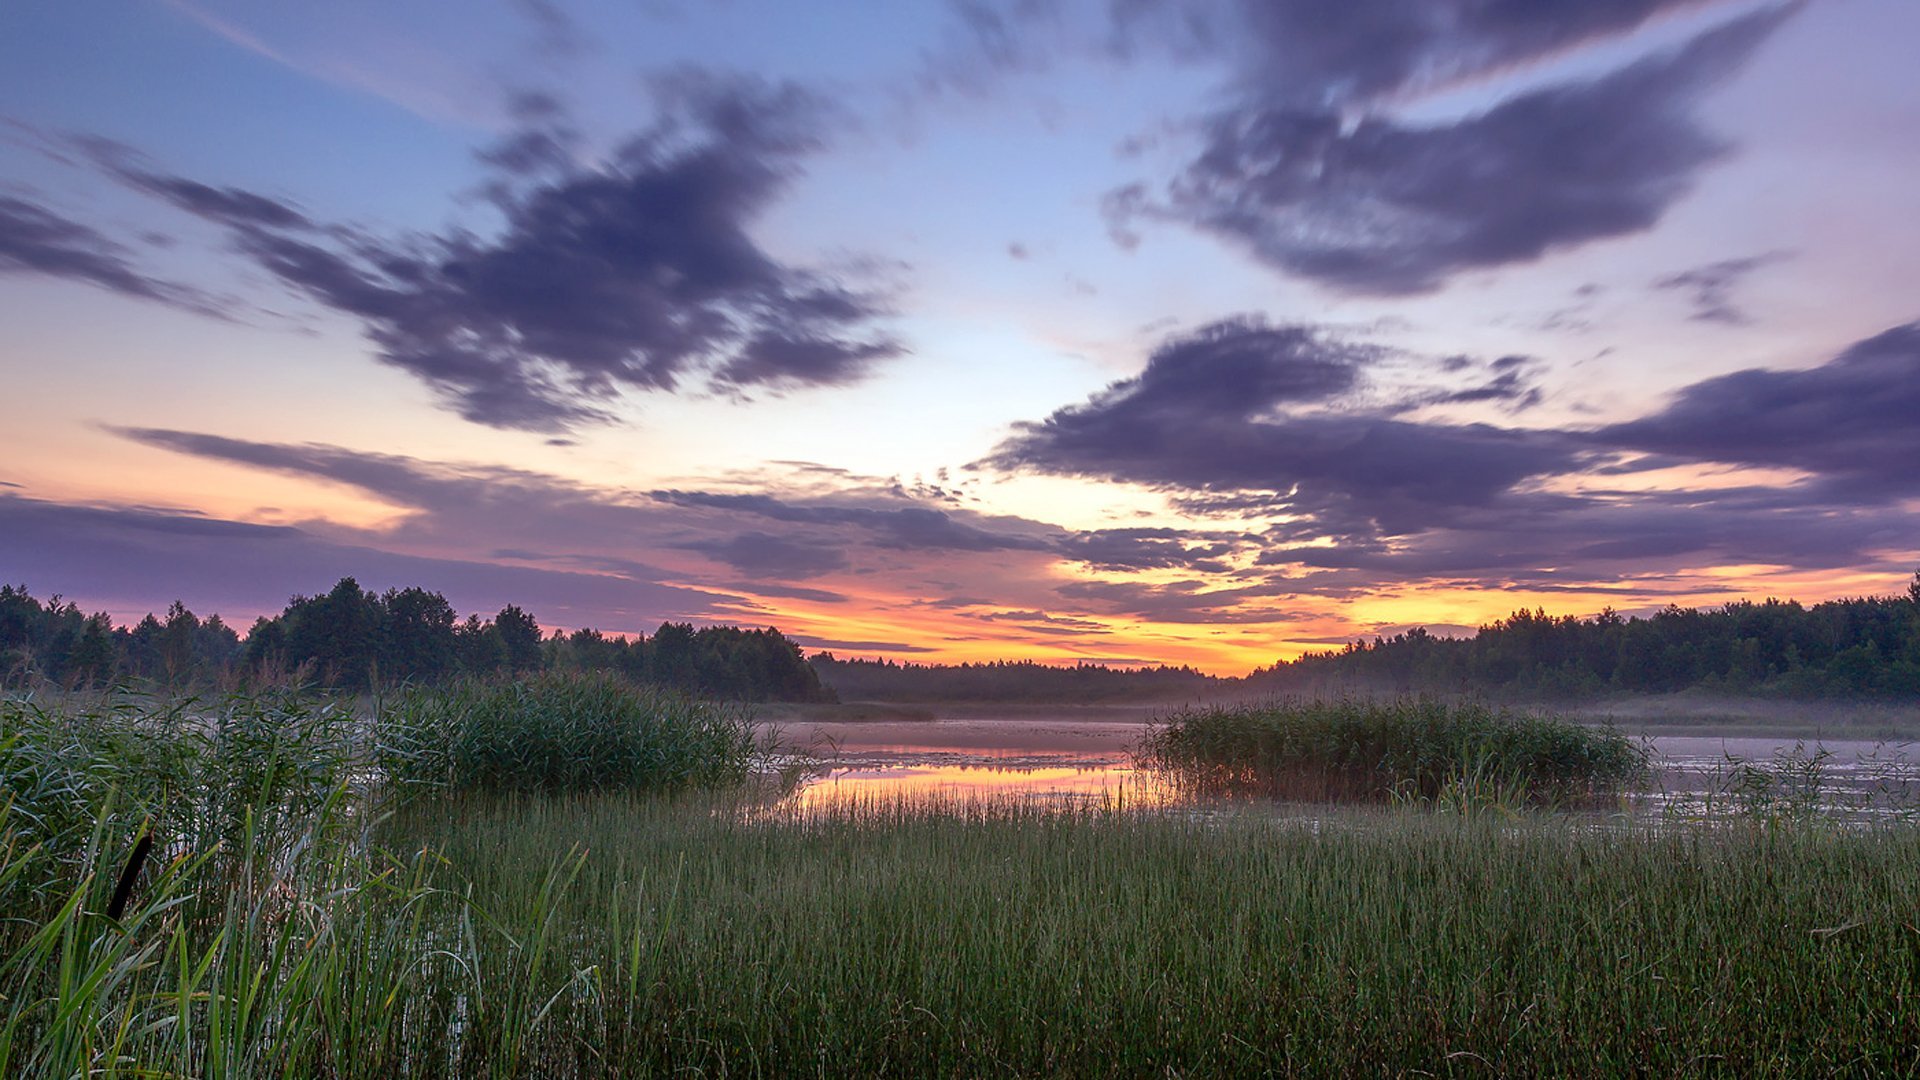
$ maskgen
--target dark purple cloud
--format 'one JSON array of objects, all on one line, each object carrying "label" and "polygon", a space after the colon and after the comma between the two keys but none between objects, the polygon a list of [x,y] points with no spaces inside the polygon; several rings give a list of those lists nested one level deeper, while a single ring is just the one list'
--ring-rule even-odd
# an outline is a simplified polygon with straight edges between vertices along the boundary
[{"label": "dark purple cloud", "polygon": [[[1540,404],[1544,394],[1535,382],[1541,365],[1531,357],[1508,355],[1485,365],[1485,381],[1455,389],[1437,389],[1415,393],[1389,407],[1391,412],[1398,413],[1431,406],[1484,403],[1498,404],[1513,414]],[[1443,361],[1443,368],[1450,373],[1473,371],[1478,367],[1470,357],[1456,356]]]},{"label": "dark purple cloud", "polygon": [[1591,43],[1626,34],[1659,16],[1707,5],[1699,0],[1233,0],[1111,0],[1115,27],[1125,49],[1170,49],[1178,54],[1225,59],[1235,67],[1238,84],[1264,101],[1314,107],[1361,104],[1536,60]]},{"label": "dark purple cloud", "polygon": [[1297,589],[1305,593],[1398,581],[1456,580],[1465,585],[1505,584],[1536,591],[1595,591],[1592,581],[1633,580],[1664,568],[1707,565],[1771,565],[1813,570],[1874,565],[1889,554],[1911,550],[1915,515],[1894,507],[1852,505],[1824,498],[1816,488],[1601,493],[1546,505],[1518,496],[1450,526],[1400,538],[1391,544],[1298,545],[1278,542],[1258,558],[1261,565],[1293,568]]},{"label": "dark purple cloud", "polygon": [[1229,566],[1223,560],[1241,547],[1242,537],[1167,528],[1118,528],[1080,532],[1062,540],[1057,549],[1062,556],[1104,571],[1129,571],[1176,568],[1199,572],[1225,572]]},{"label": "dark purple cloud", "polygon": [[1241,624],[1283,622],[1305,617],[1301,612],[1277,609],[1269,605],[1251,602],[1293,595],[1294,590],[1286,586],[1263,583],[1209,589],[1210,582],[1188,580],[1163,583],[1128,581],[1075,581],[1057,587],[1055,593],[1099,612],[1129,616],[1153,622],[1192,624]]},{"label": "dark purple cloud", "polygon": [[1623,36],[1663,15],[1712,5],[1710,0],[1170,0],[948,0],[957,33],[930,56],[922,78],[928,89],[982,91],[1016,73],[1042,69],[1067,56],[1100,57],[1125,63],[1146,56],[1222,66],[1238,92],[1267,101],[1315,108],[1359,105],[1538,60],[1591,43]]},{"label": "dark purple cloud", "polygon": [[[1439,363],[1446,375],[1484,380],[1460,392],[1438,391],[1368,410],[1346,396],[1377,357],[1300,328],[1277,330],[1237,320],[1161,346],[1140,375],[1016,432],[985,463],[1000,468],[1133,482],[1163,490],[1187,513],[1227,520],[1279,519],[1252,536],[1209,530],[1111,530],[1106,538],[1086,534],[1061,542],[1061,552],[1107,570],[1184,568],[1236,581],[1195,602],[1198,580],[1181,587],[1078,583],[1063,595],[1173,622],[1193,607],[1227,620],[1258,617],[1259,608],[1235,606],[1266,595],[1252,566],[1286,570],[1271,586],[1304,594],[1344,595],[1389,580],[1503,581],[1537,589],[1578,588],[1596,579],[1632,579],[1661,566],[1759,564],[1821,569],[1866,565],[1912,548],[1914,517],[1897,503],[1920,490],[1920,324],[1899,327],[1850,347],[1827,364],[1805,371],[1749,370],[1695,383],[1650,417],[1593,430],[1560,432],[1398,419],[1413,405],[1526,399],[1527,357]],[[1812,478],[1783,486],[1650,491],[1598,487],[1604,476],[1693,461],[1796,468]],[[1542,491],[1545,480],[1586,480],[1573,491]],[[1205,372],[1216,362],[1221,384],[1209,388]]]},{"label": "dark purple cloud", "polygon": [[[961,520],[955,513],[922,506],[869,506],[797,501],[771,494],[660,490],[647,493],[650,498],[669,505],[727,511],[797,525],[857,528],[873,546],[892,549],[979,552],[1016,550],[1045,551],[1053,545],[1049,536],[997,531]],[[1058,533],[1057,527],[1039,526],[1041,533]]]},{"label": "dark purple cloud", "polygon": [[82,138],[74,140],[93,162],[126,185],[210,222],[241,228],[262,228],[295,231],[314,230],[316,224],[291,202],[238,188],[210,185],[190,179],[157,172],[147,167],[139,153],[126,145],[102,138]]},{"label": "dark purple cloud", "polygon": [[963,613],[963,617],[981,621],[1014,624],[1029,632],[1068,636],[1111,633],[1105,625],[1096,621],[1078,617],[1057,615],[1037,610],[1002,610],[973,613]]},{"label": "dark purple cloud", "polygon": [[1307,327],[1271,327],[1234,319],[1156,348],[1141,375],[1114,384],[1084,404],[1062,408],[1042,422],[1023,424],[982,463],[996,468],[1126,481],[1189,495],[1254,493],[1267,511],[1311,514],[1317,528],[1339,534],[1406,533],[1441,523],[1462,511],[1484,506],[1529,478],[1567,471],[1574,463],[1574,446],[1558,434],[1470,425],[1419,424],[1364,410],[1286,413],[1288,407],[1326,405],[1359,385],[1362,367],[1380,355],[1379,349],[1339,342]]},{"label": "dark purple cloud", "polygon": [[131,250],[98,231],[24,199],[0,194],[0,274],[37,274],[86,283],[127,296],[158,302],[198,313],[222,317],[213,301],[196,290],[149,276],[135,267]]},{"label": "dark purple cloud", "polygon": [[804,579],[846,569],[851,562],[844,548],[776,536],[762,532],[745,532],[717,541],[684,544],[684,548],[728,564],[742,573],[762,576],[779,581]]},{"label": "dark purple cloud", "polygon": [[1460,272],[1530,261],[1554,250],[1646,230],[1691,188],[1696,175],[1729,148],[1694,122],[1691,108],[1703,92],[1738,67],[1793,10],[1785,6],[1749,15],[1703,33],[1678,50],[1650,57],[1600,78],[1527,92],[1458,123],[1419,127],[1374,114],[1352,122],[1337,109],[1301,105],[1298,96],[1254,96],[1210,120],[1203,150],[1157,202],[1138,186],[1115,193],[1108,208],[1120,224],[1141,213],[1179,220],[1232,241],[1271,266],[1346,292],[1389,295],[1429,292]]},{"label": "dark purple cloud", "polygon": [[758,246],[748,230],[820,144],[825,106],[800,88],[684,74],[654,82],[668,117],[601,165],[582,165],[558,104],[539,94],[522,94],[515,107],[524,129],[482,156],[499,174],[488,190],[504,215],[504,228],[485,237],[461,230],[395,240],[315,223],[293,206],[260,194],[215,187],[146,168],[124,149],[95,143],[93,157],[122,182],[226,228],[237,249],[289,288],[359,320],[383,361],[423,379],[469,419],[494,426],[554,432],[611,419],[606,407],[621,391],[673,391],[694,382],[732,392],[848,383],[901,348],[872,325],[884,312],[879,300],[825,275],[780,263]]},{"label": "dark purple cloud", "polygon": [[1920,493],[1920,337],[1920,323],[1908,323],[1852,345],[1825,364],[1806,370],[1746,369],[1682,388],[1664,409],[1640,419],[1603,428],[1594,434],[1595,442],[1674,458],[1800,469],[1819,477],[1821,491],[1835,497],[1876,502]]}]

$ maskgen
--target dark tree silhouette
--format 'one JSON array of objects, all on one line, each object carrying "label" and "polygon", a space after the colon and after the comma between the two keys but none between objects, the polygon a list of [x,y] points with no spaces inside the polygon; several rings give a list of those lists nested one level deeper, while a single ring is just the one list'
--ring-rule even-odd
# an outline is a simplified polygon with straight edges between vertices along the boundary
[{"label": "dark tree silhouette", "polygon": [[514,605],[507,605],[497,614],[493,625],[505,654],[507,667],[516,672],[535,670],[540,666],[542,654],[540,627],[533,617]]}]

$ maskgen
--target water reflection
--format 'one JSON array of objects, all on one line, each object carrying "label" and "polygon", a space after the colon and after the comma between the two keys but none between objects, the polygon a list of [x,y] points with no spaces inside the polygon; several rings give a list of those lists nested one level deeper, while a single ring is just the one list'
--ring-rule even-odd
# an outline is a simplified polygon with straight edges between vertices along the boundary
[{"label": "water reflection", "polygon": [[[863,725],[829,733],[820,771],[792,796],[793,804],[807,810],[894,799],[987,800],[1063,806],[1114,805],[1141,808],[1168,807],[1182,798],[1151,774],[1134,768],[1129,750],[1145,729],[1137,724],[967,720],[960,722]],[[1668,736],[1648,739],[1656,771],[1648,789],[1629,798],[1625,808],[1635,817],[1653,820],[1727,816],[1793,816],[1816,812],[1848,817],[1920,816],[1920,771],[1904,744],[1872,741]]]},{"label": "water reflection", "polygon": [[804,785],[793,797],[802,808],[819,808],[858,802],[928,798],[947,800],[1013,800],[1037,803],[1122,805],[1136,807],[1163,806],[1171,799],[1168,791],[1152,775],[1120,763],[1012,766],[984,763],[911,763],[834,767],[821,777]]}]

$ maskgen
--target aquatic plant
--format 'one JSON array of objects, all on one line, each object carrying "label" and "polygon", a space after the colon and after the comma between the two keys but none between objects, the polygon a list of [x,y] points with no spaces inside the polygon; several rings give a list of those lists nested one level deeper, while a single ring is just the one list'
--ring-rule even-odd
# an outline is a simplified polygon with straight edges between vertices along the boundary
[{"label": "aquatic plant", "polygon": [[406,688],[382,701],[376,717],[376,757],[388,781],[403,790],[494,791],[659,790],[723,787],[743,781],[773,750],[756,738],[749,715],[743,708],[639,684],[610,673],[546,673],[515,680],[469,679],[446,686]]},{"label": "aquatic plant", "polygon": [[1191,709],[1172,714],[1147,735],[1137,753],[1137,763],[1195,792],[1311,800],[1357,801],[1431,800],[1465,785],[1486,790],[1490,784],[1531,801],[1566,801],[1618,790],[1643,776],[1647,760],[1645,749],[1617,731],[1583,726],[1544,716],[1429,698],[1289,700]]}]

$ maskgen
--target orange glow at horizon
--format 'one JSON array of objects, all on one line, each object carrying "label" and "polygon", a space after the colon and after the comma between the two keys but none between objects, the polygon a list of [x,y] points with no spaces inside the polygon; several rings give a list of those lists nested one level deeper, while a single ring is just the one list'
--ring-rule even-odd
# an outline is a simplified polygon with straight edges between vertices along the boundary
[{"label": "orange glow at horizon", "polygon": [[1550,616],[1590,618],[1606,607],[1636,613],[1671,605],[1709,609],[1740,600],[1783,599],[1807,605],[1853,596],[1895,594],[1904,590],[1908,578],[1899,574],[1850,570],[1791,572],[1775,567],[1704,567],[1686,571],[1644,591],[1632,591],[1632,582],[1571,584],[1551,591],[1460,585],[1409,586],[1342,601],[1300,599],[1319,608],[1309,621],[1235,624],[1173,623],[1094,615],[1075,615],[1110,627],[1108,633],[1079,635],[1023,634],[1015,628],[896,601],[845,611],[849,605],[799,604],[768,597],[763,620],[788,633],[814,639],[895,643],[905,647],[822,648],[844,659],[886,658],[901,662],[940,664],[1018,660],[1064,665],[1122,658],[1111,666],[1186,665],[1216,676],[1239,676],[1259,667],[1340,646],[1302,638],[1371,639],[1378,628],[1420,625],[1483,626],[1523,610],[1544,609]]}]

